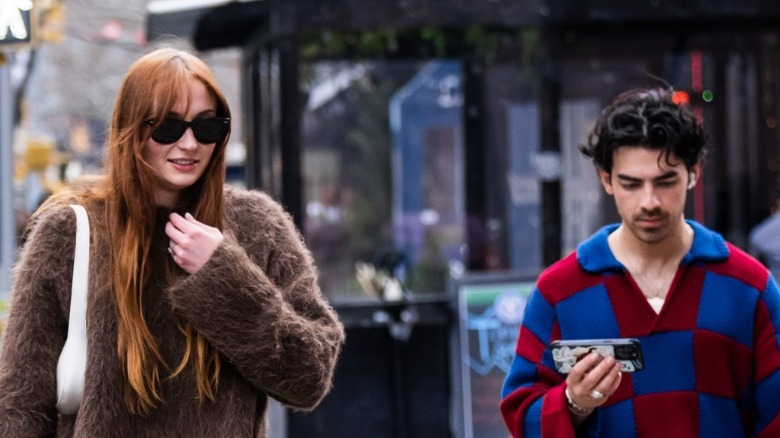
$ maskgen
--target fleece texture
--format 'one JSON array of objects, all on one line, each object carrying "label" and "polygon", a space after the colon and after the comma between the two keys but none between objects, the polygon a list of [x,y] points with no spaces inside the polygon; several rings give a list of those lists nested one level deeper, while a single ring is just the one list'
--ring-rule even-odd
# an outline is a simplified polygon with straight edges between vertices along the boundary
[{"label": "fleece texture", "polygon": [[169,284],[164,272],[165,263],[173,263],[167,251],[168,239],[163,230],[171,211],[161,208],[157,212],[151,258],[154,273],[142,295],[145,319],[170,370],[178,366],[185,350],[185,339],[175,320],[189,321],[219,352],[222,362],[216,401],[198,401],[193,365],[173,379],[164,368],[161,389],[164,402],[147,415],[130,415],[123,398],[124,379],[117,353],[117,320],[114,296],[108,285],[108,251],[99,221],[102,216],[101,205],[89,205],[92,230],[87,326],[89,347],[84,396],[77,416],[59,416],[55,409],[56,364],[67,333],[75,235],[75,215],[67,205],[51,206],[35,223],[14,270],[14,283],[9,317],[0,358],[0,437],[265,437],[268,396],[300,411],[314,409],[331,388],[334,369],[345,336],[342,324],[319,290],[314,262],[286,211],[262,192],[226,188],[225,238],[206,265],[194,275],[183,273]]},{"label": "fleece texture", "polygon": [[[762,265],[718,235],[693,221],[688,221],[694,231],[693,246],[682,260],[660,315],[655,313],[631,277],[610,251],[606,238],[618,225],[605,227],[579,246],[576,252],[555,264],[542,273],[529,300],[517,343],[516,354],[502,391],[501,411],[513,437],[668,437],[683,438],[706,437],[780,437],[780,340],[776,329],[780,326],[780,295],[776,282]],[[619,387],[603,406],[595,411],[575,435],[565,399],[565,376],[556,373],[548,344],[557,339],[589,339],[638,337],[644,354],[645,369],[634,373],[624,373]]]}]

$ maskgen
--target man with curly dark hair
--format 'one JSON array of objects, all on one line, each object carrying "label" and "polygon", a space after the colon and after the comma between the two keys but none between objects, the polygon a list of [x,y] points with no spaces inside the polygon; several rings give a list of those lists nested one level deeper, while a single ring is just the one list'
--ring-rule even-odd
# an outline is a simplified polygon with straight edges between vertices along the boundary
[{"label": "man with curly dark hair", "polygon": [[[686,196],[701,177],[706,139],[705,129],[688,106],[678,102],[672,89],[654,88],[625,91],[604,109],[581,152],[594,161],[604,191],[613,197],[622,222],[606,226],[578,246],[577,250],[542,272],[528,304],[518,340],[515,357],[502,391],[501,412],[513,436],[573,437],[578,436],[621,437],[650,436],[699,437],[780,436],[780,339],[780,293],[774,279],[759,262],[724,240],[720,235],[683,216]],[[633,372],[608,355],[591,352],[579,360],[566,375],[557,371],[549,345],[552,341],[635,337],[641,345],[645,367]]]}]

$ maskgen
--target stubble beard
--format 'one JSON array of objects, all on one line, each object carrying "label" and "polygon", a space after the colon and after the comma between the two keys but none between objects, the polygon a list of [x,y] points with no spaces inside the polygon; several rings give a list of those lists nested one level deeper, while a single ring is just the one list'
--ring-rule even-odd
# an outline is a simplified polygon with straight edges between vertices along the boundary
[{"label": "stubble beard", "polygon": [[[637,240],[645,244],[657,244],[666,240],[671,234],[671,221],[668,214],[659,211],[655,212],[645,212],[635,216],[631,222],[630,230]],[[659,221],[657,226],[650,228],[644,226],[639,223],[645,219],[657,220]]]}]

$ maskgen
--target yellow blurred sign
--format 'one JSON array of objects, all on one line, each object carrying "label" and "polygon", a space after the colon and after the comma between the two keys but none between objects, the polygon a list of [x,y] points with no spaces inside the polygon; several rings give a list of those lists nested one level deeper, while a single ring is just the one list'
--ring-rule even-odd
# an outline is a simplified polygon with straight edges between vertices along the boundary
[{"label": "yellow blurred sign", "polygon": [[38,30],[38,35],[40,40],[46,42],[57,43],[61,42],[64,28],[65,18],[65,8],[63,4],[58,2],[48,2],[45,4],[39,1],[38,5],[40,9],[40,26]]},{"label": "yellow blurred sign", "polygon": [[38,140],[30,140],[25,151],[25,161],[29,171],[44,171],[51,164],[54,147],[52,143],[50,142]]}]

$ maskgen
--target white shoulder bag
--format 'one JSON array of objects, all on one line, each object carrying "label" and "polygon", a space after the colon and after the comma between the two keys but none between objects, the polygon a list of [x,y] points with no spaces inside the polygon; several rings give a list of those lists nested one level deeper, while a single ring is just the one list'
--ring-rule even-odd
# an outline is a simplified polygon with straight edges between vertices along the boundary
[{"label": "white shoulder bag", "polygon": [[59,413],[65,415],[77,414],[82,399],[87,356],[86,319],[90,234],[88,214],[82,205],[73,204],[69,206],[76,212],[77,224],[76,239],[69,321],[67,338],[57,364],[57,401],[56,408]]}]

